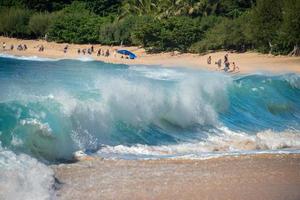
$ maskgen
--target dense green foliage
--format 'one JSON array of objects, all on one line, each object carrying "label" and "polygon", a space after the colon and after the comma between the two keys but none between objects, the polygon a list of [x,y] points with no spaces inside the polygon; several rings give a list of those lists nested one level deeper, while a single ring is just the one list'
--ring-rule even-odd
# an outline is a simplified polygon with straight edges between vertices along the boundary
[{"label": "dense green foliage", "polygon": [[48,38],[51,40],[59,42],[78,43],[97,43],[98,39],[99,30],[101,23],[103,20],[102,18],[92,13],[85,8],[85,4],[80,3],[76,2],[70,6],[65,8],[61,11],[57,13],[49,27]]},{"label": "dense green foliage", "polygon": [[296,55],[299,51],[300,35],[300,0],[170,0],[51,0],[0,0],[0,34],[7,36],[25,38],[43,38],[46,34],[48,40],[60,42],[81,43],[99,43],[113,45],[121,44],[128,45],[140,45],[152,52],[169,51],[192,52],[199,53],[221,49],[241,51],[254,50],[266,53],[281,54],[288,54],[293,50],[292,54]]},{"label": "dense green foliage", "polygon": [[26,9],[12,8],[8,8],[6,9],[1,9],[0,18],[0,31],[3,35],[15,37],[26,37],[31,34],[28,28],[29,27],[27,27],[30,19],[31,13],[30,11]]},{"label": "dense green foliage", "polygon": [[28,28],[31,34],[35,37],[43,36],[44,35],[48,32],[50,24],[53,22],[51,21],[54,16],[52,13],[52,15],[48,13],[34,13],[30,18],[28,25]]}]

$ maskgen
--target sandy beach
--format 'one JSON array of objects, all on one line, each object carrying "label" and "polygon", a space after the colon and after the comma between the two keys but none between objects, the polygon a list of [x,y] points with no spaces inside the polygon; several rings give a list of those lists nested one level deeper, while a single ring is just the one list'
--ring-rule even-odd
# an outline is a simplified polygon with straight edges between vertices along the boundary
[{"label": "sandy beach", "polygon": [[224,157],[205,160],[152,160],[144,161],[106,160],[96,159],[87,161],[83,161],[73,164],[62,164],[57,166],[53,166],[57,180],[57,195],[58,199],[154,199],[187,199],[246,200],[296,200],[300,199],[300,154],[294,154],[287,155],[281,154],[262,154],[260,155],[254,155],[234,157]]},{"label": "sandy beach", "polygon": [[[219,59],[223,59],[225,54],[228,53],[230,62],[235,62],[240,69],[240,73],[262,72],[266,71],[275,73],[294,72],[300,72],[300,57],[277,56],[261,54],[252,52],[242,53],[218,52],[202,55],[188,53],[182,54],[163,53],[153,54],[148,54],[143,48],[137,47],[127,47],[94,45],[95,51],[97,51],[100,47],[103,51],[108,49],[112,52],[116,49],[126,49],[132,51],[139,57],[135,60],[123,59],[118,54],[115,58],[112,53],[111,56],[107,57],[101,56],[97,57],[96,52],[95,52],[90,56],[76,53],[78,49],[86,49],[91,47],[91,45],[81,45],[69,44],[68,52],[64,54],[63,49],[68,44],[60,44],[53,42],[47,42],[43,40],[22,40],[4,37],[0,37],[0,45],[4,42],[6,43],[6,50],[0,49],[0,53],[21,56],[36,56],[40,57],[66,59],[84,58],[86,57],[105,62],[114,63],[140,65],[138,64],[147,65],[159,65],[167,67],[191,67],[195,68],[215,71],[217,67],[214,63]],[[26,51],[19,51],[15,48],[20,44],[26,44],[28,48]],[[38,52],[38,45],[43,45],[46,50],[43,52]],[[212,64],[208,66],[207,61],[208,56],[212,56]],[[12,44],[15,46],[14,50],[9,50]]]}]

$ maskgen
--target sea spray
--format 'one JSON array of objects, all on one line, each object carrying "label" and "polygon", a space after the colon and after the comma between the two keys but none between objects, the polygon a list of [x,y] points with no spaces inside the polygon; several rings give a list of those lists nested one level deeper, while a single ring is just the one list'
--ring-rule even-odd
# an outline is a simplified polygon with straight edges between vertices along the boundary
[{"label": "sea spray", "polygon": [[48,200],[53,199],[54,193],[52,186],[53,186],[54,182],[53,172],[50,168],[27,155],[21,154],[17,155],[11,151],[0,149],[0,199],[11,200],[21,199],[26,200]]}]

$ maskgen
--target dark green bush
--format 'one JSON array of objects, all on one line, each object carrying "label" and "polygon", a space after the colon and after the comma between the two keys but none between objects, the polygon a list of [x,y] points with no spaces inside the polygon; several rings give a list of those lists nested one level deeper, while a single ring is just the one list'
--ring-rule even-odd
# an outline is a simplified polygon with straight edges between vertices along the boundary
[{"label": "dark green bush", "polygon": [[211,50],[215,50],[222,49],[231,50],[244,51],[250,46],[250,42],[247,37],[246,34],[247,29],[245,21],[248,19],[244,15],[234,20],[225,18],[209,30],[206,33],[204,38],[191,46],[190,51],[197,53],[202,53]]},{"label": "dark green bush", "polygon": [[173,17],[161,20],[155,19],[144,18],[144,20],[140,22],[138,26],[134,29],[132,37],[134,38],[133,41],[138,44],[142,44],[144,47],[148,48],[149,51],[153,51],[157,52],[162,51],[172,51],[176,50],[178,51],[185,52],[189,49],[191,45],[197,41],[201,40],[205,31],[215,24],[214,23],[219,19],[215,17],[210,17],[202,20],[198,18],[194,19],[187,17]]},{"label": "dark green bush", "polygon": [[68,7],[67,7],[58,13],[56,15],[53,19],[53,22],[49,28],[49,33],[48,37],[50,41],[51,40],[59,42],[80,43],[97,43],[99,38],[98,38],[100,26],[103,22],[103,18],[99,17],[85,9],[85,5],[80,3],[75,3]]}]

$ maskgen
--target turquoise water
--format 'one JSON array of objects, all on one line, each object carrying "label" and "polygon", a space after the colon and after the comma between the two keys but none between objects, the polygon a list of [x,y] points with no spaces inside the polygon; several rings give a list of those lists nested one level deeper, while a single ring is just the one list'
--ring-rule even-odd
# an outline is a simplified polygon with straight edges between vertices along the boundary
[{"label": "turquoise water", "polygon": [[260,73],[249,75],[231,75],[218,72],[209,72],[197,70],[180,68],[165,68],[152,66],[133,66],[110,64],[93,61],[40,59],[36,58],[9,58],[1,57],[0,63],[0,139],[2,148],[17,153],[23,153],[47,163],[66,161],[71,160],[74,152],[81,150],[87,153],[109,158],[119,157],[132,159],[143,158],[155,158],[210,155],[234,152],[242,153],[247,152],[254,153],[263,151],[290,150],[300,149],[300,76],[294,73],[278,75]]}]

